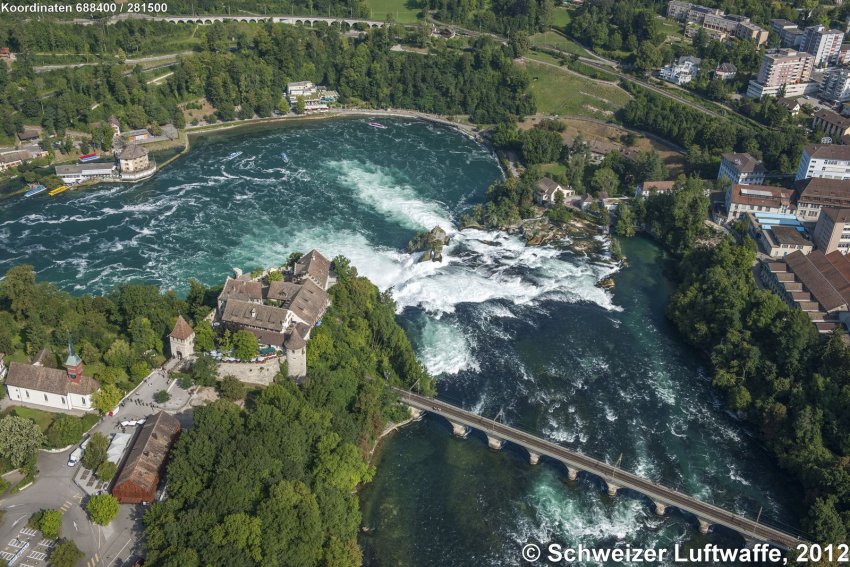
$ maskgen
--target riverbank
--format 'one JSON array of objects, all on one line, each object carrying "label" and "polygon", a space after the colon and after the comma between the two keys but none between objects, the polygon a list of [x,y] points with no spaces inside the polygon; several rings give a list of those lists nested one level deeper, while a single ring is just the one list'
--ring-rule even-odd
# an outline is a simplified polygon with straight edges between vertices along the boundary
[{"label": "riverbank", "polygon": [[[483,145],[495,154],[488,137],[484,135],[485,130],[466,122],[412,110],[396,109],[339,109],[331,112],[308,115],[289,114],[285,115],[232,121],[186,127],[175,140],[144,146],[153,152],[167,152],[177,150],[174,154],[168,157],[157,167],[157,171],[150,177],[138,182],[147,181],[184,155],[188,154],[192,147],[191,137],[233,130],[269,125],[319,121],[347,118],[364,117],[378,117],[418,119],[448,127]],[[73,185],[71,191],[86,189],[114,182],[110,181],[92,180]],[[23,195],[30,188],[25,185],[18,191],[0,197],[0,201]]]}]

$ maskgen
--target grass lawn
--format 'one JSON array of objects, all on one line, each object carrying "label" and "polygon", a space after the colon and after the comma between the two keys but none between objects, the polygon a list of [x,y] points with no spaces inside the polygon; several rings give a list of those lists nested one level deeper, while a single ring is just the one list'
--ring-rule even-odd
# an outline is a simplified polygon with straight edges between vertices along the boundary
[{"label": "grass lawn", "polygon": [[408,0],[367,0],[367,5],[370,10],[370,19],[383,21],[390,15],[396,22],[404,24],[407,23],[414,23],[418,21],[416,16],[420,9],[408,7]]},{"label": "grass lawn", "polygon": [[572,9],[564,7],[555,7],[553,11],[550,23],[551,27],[556,27],[563,30],[570,22],[572,17]]},{"label": "grass lawn", "polygon": [[605,120],[611,117],[615,111],[625,106],[629,99],[629,95],[619,88],[594,81],[532,61],[526,61],[526,67],[531,79],[530,89],[535,99],[539,113],[563,115],[586,116]]},{"label": "grass lawn", "polygon": [[532,46],[553,49],[558,49],[568,53],[574,54],[585,57],[589,56],[588,51],[573,41],[563,35],[553,31],[534,34],[529,37]]},{"label": "grass lawn", "polygon": [[675,35],[682,36],[682,24],[673,20],[666,18],[660,17],[658,20],[659,26],[659,30],[666,35]]},{"label": "grass lawn", "polygon": [[563,164],[557,163],[550,163],[548,164],[542,164],[540,167],[543,172],[547,174],[566,175],[568,169]]}]

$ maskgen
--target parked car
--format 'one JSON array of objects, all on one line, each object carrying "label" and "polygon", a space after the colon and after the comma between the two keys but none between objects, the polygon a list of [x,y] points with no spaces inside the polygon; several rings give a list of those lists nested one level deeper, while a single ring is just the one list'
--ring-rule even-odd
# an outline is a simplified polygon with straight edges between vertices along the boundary
[{"label": "parked car", "polygon": [[86,438],[81,444],[81,445],[70,454],[68,462],[68,466],[73,467],[79,462],[90,439],[91,438]]}]

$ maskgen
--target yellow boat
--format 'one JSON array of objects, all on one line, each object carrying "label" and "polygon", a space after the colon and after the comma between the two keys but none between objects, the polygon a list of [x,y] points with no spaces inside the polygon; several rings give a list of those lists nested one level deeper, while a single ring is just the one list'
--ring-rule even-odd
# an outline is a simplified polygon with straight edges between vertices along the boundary
[{"label": "yellow boat", "polygon": [[66,185],[62,185],[50,191],[49,191],[48,195],[50,196],[54,196],[68,190],[70,188]]}]

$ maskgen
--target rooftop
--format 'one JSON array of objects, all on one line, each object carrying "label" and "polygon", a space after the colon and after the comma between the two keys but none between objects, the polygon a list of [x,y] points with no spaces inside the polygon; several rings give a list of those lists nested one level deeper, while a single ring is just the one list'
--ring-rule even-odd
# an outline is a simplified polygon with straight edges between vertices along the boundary
[{"label": "rooftop", "polygon": [[793,194],[793,190],[780,187],[761,185],[754,185],[756,186],[735,184],[730,189],[732,203],[753,206],[765,206],[773,208],[787,207],[791,205],[791,197]]},{"label": "rooftop", "polygon": [[130,144],[121,151],[118,157],[122,160],[127,160],[140,158],[148,155],[148,151],[143,147],[139,145],[135,144]]},{"label": "rooftop", "polygon": [[756,159],[748,153],[724,153],[722,156],[723,160],[732,164],[740,172],[744,173],[765,172],[765,169],[761,161]]},{"label": "rooftop", "polygon": [[830,144],[809,144],[805,146],[804,152],[812,158],[823,159],[829,159],[850,161],[850,146]]},{"label": "rooftop", "polygon": [[850,208],[823,207],[822,212],[823,214],[835,223],[846,223],[850,222]]},{"label": "rooftop", "polygon": [[796,188],[796,201],[824,205],[837,205],[842,206],[850,203],[850,181],[815,177],[798,181],[795,186]]},{"label": "rooftop", "polygon": [[186,340],[190,338],[194,333],[191,327],[181,315],[179,314],[173,330],[172,331],[169,336],[179,340]]}]

